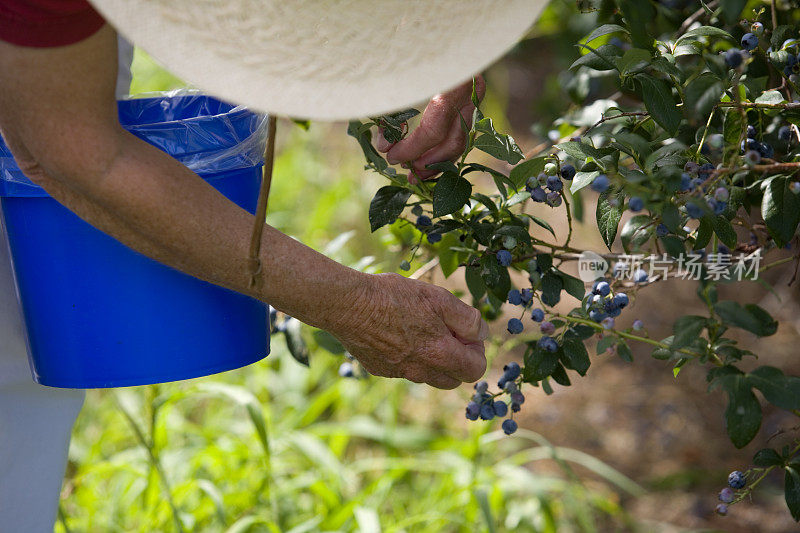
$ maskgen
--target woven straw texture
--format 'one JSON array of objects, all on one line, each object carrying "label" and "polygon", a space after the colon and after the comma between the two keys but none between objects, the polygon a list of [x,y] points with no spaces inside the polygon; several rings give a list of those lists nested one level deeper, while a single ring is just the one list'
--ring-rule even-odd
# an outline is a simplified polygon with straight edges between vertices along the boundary
[{"label": "woven straw texture", "polygon": [[331,120],[368,116],[405,108],[462,82],[497,59],[525,35],[547,0],[90,0],[114,27],[183,79],[219,97],[264,111],[292,117]]}]

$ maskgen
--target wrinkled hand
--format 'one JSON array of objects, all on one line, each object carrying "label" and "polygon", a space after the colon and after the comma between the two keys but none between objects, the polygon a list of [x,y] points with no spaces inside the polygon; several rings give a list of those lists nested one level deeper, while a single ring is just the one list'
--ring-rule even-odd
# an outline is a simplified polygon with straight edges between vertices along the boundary
[{"label": "wrinkled hand", "polygon": [[369,275],[367,291],[356,302],[357,307],[332,332],[352,355],[357,358],[365,369],[372,374],[387,377],[402,377],[417,383],[427,383],[437,388],[452,389],[464,382],[474,382],[482,376],[486,369],[484,342],[488,335],[488,326],[477,310],[465,304],[445,289],[420,281],[408,279],[396,274]]},{"label": "wrinkled hand", "polygon": [[[377,132],[376,147],[379,151],[386,153],[387,161],[391,164],[412,162],[410,182],[416,182],[413,174],[422,179],[426,179],[436,175],[437,171],[426,169],[426,165],[444,161],[454,161],[461,155],[466,145],[466,136],[459,118],[459,113],[469,127],[471,126],[474,107],[471,100],[472,79],[451,91],[434,96],[426,107],[418,127],[404,139],[394,144],[390,143],[383,137],[382,132]],[[478,99],[482,99],[485,92],[485,82],[481,76],[475,76]]]}]

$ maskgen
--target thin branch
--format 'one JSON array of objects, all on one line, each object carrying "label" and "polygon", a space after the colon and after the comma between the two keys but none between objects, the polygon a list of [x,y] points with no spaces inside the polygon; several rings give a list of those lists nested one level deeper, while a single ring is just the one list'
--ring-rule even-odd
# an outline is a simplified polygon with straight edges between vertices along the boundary
[{"label": "thin branch", "polygon": [[689,16],[680,27],[678,31],[678,36],[682,35],[688,31],[689,27],[694,23],[698,21],[707,11],[706,10],[707,8],[712,10],[716,8],[718,4],[717,0],[708,3]]}]

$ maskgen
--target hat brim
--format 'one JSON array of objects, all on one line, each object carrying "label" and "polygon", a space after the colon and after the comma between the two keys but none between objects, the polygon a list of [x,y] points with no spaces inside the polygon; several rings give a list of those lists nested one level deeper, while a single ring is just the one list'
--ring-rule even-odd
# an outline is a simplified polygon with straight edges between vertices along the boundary
[{"label": "hat brim", "polygon": [[318,120],[337,120],[377,115],[408,107],[458,84],[488,66],[520,40],[541,12],[547,0],[90,0],[104,17],[121,33],[150,54],[176,75],[216,96],[269,113]]}]

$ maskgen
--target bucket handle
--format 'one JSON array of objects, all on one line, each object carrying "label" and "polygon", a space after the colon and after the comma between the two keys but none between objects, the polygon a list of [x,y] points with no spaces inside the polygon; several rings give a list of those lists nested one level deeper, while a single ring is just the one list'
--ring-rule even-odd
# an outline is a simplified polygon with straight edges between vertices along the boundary
[{"label": "bucket handle", "polygon": [[275,146],[276,120],[275,115],[269,115],[267,129],[267,141],[264,156],[264,164],[262,168],[262,176],[256,210],[253,231],[251,235],[250,249],[248,265],[250,276],[250,288],[255,288],[258,277],[262,269],[260,258],[260,252],[263,229],[265,222],[273,170]]}]

